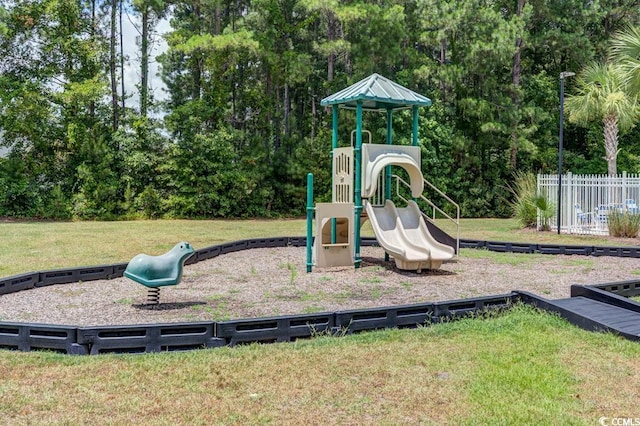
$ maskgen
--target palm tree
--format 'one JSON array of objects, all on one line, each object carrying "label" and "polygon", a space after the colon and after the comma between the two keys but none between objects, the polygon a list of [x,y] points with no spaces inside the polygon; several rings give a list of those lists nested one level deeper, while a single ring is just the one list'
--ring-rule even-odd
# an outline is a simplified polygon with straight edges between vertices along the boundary
[{"label": "palm tree", "polygon": [[640,27],[628,27],[627,29],[618,33],[613,39],[611,45],[611,57],[614,62],[620,65],[627,74],[627,81],[632,92],[633,93],[640,96]]},{"label": "palm tree", "polygon": [[632,96],[628,91],[628,83],[625,72],[618,64],[606,64],[594,63],[584,68],[576,80],[577,88],[576,94],[566,98],[566,107],[570,121],[587,127],[594,120],[602,120],[604,128],[605,159],[608,166],[608,175],[613,176],[617,174],[618,134],[632,128],[639,115],[639,109],[636,95]]}]

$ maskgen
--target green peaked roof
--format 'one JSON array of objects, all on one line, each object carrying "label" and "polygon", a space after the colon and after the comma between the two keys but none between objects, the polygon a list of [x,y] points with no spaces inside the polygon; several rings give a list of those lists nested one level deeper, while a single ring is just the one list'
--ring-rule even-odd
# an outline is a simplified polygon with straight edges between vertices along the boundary
[{"label": "green peaked roof", "polygon": [[334,105],[338,105],[344,108],[355,109],[358,101],[362,101],[363,109],[370,110],[402,109],[414,106],[427,106],[431,105],[431,100],[404,87],[378,74],[375,73],[370,76],[336,93],[325,98],[321,102],[321,106]]}]

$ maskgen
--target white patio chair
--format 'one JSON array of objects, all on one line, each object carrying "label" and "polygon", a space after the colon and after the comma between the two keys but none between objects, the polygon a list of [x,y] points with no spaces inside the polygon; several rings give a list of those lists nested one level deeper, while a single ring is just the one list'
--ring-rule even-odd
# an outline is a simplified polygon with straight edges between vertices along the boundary
[{"label": "white patio chair", "polygon": [[574,205],[576,216],[576,223],[580,225],[582,228],[587,227],[592,224],[593,218],[594,218],[593,213],[594,212],[583,212],[579,203]]},{"label": "white patio chair", "polygon": [[605,204],[600,204],[595,210],[595,218],[597,222],[597,226],[598,224],[604,228],[608,227],[608,216],[609,214],[612,210],[610,206]]}]

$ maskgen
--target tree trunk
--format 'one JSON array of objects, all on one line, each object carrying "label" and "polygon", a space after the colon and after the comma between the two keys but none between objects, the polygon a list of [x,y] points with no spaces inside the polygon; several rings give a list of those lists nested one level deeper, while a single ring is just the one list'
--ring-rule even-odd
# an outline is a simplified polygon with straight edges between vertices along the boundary
[{"label": "tree trunk", "polygon": [[[281,144],[281,130],[280,126],[282,126],[281,119],[277,113],[274,116],[274,123],[273,127],[274,131],[274,153],[279,151]],[[277,86],[275,89],[276,99],[275,103],[277,111],[277,106],[281,104],[281,99],[280,91]]]},{"label": "tree trunk", "polygon": [[[203,61],[202,56],[200,52],[194,52],[192,59],[193,63],[193,67],[191,71],[193,82],[192,99],[197,100],[201,99],[202,93],[202,77]],[[193,14],[198,17],[199,20],[204,20],[199,5],[194,5]],[[216,15],[215,19],[216,19],[215,25],[216,29],[214,35],[218,35],[219,3],[216,6]],[[202,31],[198,31],[199,34]]]},{"label": "tree trunk", "polygon": [[149,58],[149,40],[150,10],[149,6],[144,6],[142,12],[142,23],[141,46],[141,77],[139,93],[140,91],[140,114],[143,118],[147,116],[148,106],[148,80]]},{"label": "tree trunk", "polygon": [[[93,42],[96,40],[96,30],[97,26],[96,9],[96,0],[91,0],[91,25],[90,36]],[[94,100],[89,101],[89,114],[92,120],[92,124],[95,117],[96,108],[96,104]]]},{"label": "tree trunk", "polygon": [[[440,54],[439,63],[440,67],[444,67],[446,61],[447,43],[445,38],[440,39]],[[442,77],[440,81],[440,87],[443,104],[446,102],[446,85],[445,81]]]},{"label": "tree trunk", "polygon": [[607,162],[609,176],[613,176],[617,175],[617,166],[618,144],[618,118],[614,115],[609,115],[603,119],[604,129],[605,155],[605,159]]},{"label": "tree trunk", "polygon": [[215,3],[214,22],[214,35],[219,35],[221,30],[221,6],[219,1]]},{"label": "tree trunk", "polygon": [[119,109],[117,88],[116,67],[116,23],[117,15],[116,11],[118,6],[118,0],[112,0],[111,6],[110,23],[110,37],[109,66],[111,85],[112,109],[112,130],[116,131],[118,127],[118,109]]},{"label": "tree trunk", "polygon": [[194,59],[193,57],[194,65],[192,71],[193,84],[192,97],[195,100],[200,100],[202,96],[202,74],[203,62],[202,55],[198,52],[194,52]]},{"label": "tree trunk", "polygon": [[[334,13],[329,10],[327,20],[328,18],[327,27],[327,40],[331,41],[335,40],[336,36],[336,30],[335,28],[336,24],[336,20],[333,14]],[[332,52],[328,54],[327,75],[327,81],[332,82],[334,75],[334,66],[336,55]]]},{"label": "tree trunk", "polygon": [[[267,69],[265,73],[265,94],[267,99],[272,99],[272,80],[270,71]],[[268,137],[264,137],[264,144],[267,155],[267,163],[271,166],[272,157],[271,155],[272,151],[271,136],[267,131]],[[273,129],[272,122],[272,108],[267,108],[266,111],[265,121],[269,128]]]},{"label": "tree trunk", "polygon": [[[517,131],[519,120],[517,114],[519,111],[519,89],[521,70],[522,35],[516,38],[516,50],[513,57],[512,80],[513,85],[512,98],[512,102],[516,113],[512,119],[511,132],[510,169],[515,170],[517,166],[518,140],[518,135]],[[519,18],[522,15],[526,0],[518,0],[516,13]]]},{"label": "tree trunk", "polygon": [[315,139],[316,127],[316,100],[315,96],[311,96],[311,140]]},{"label": "tree trunk", "polygon": [[283,135],[289,135],[289,117],[291,104],[290,100],[289,85],[285,83],[284,88],[284,94],[283,117]]},{"label": "tree trunk", "polygon": [[119,20],[120,42],[120,60],[121,94],[121,99],[122,117],[124,117],[126,112],[125,88],[124,69],[124,58],[123,33],[122,17],[123,15],[123,1],[125,0],[120,0],[119,9]]}]

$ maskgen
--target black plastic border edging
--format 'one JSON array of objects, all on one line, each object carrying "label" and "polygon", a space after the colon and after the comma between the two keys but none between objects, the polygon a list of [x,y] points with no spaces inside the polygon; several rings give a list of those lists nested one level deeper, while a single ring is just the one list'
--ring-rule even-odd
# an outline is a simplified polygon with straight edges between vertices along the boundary
[{"label": "black plastic border edging", "polygon": [[616,294],[625,297],[632,297],[640,295],[640,280],[632,280],[628,281],[616,282],[611,283],[607,283],[595,285],[590,286],[607,292]]},{"label": "black plastic border edging", "polygon": [[325,333],[333,329],[335,322],[335,313],[327,312],[323,313],[305,314],[299,315],[244,319],[219,322],[215,323],[215,331],[216,337],[225,339],[228,345],[232,346],[242,343],[260,342],[261,343],[286,342],[301,338],[308,338],[315,334]]},{"label": "black plastic border edging", "polygon": [[86,347],[89,354],[93,355],[113,352],[118,353],[140,353],[196,349],[204,347],[217,347],[226,345],[225,340],[216,338],[214,334],[215,323],[209,322],[197,322],[195,323],[175,323],[139,325],[82,327],[77,329],[77,343]]},{"label": "black plastic border edging", "polygon": [[40,273],[36,272],[31,272],[33,273],[29,273],[8,277],[0,280],[0,295],[7,294],[23,290],[26,290],[34,288],[40,277]]},{"label": "black plastic border edging", "polygon": [[149,324],[82,327],[40,324],[16,323],[0,323],[0,349],[27,351],[43,349],[76,355],[95,355],[109,353],[136,353],[178,351],[253,343],[289,342],[301,338],[307,338],[323,334],[340,335],[385,328],[413,328],[460,318],[481,311],[506,308],[511,304],[513,293],[472,299],[332,312],[214,322]]},{"label": "black plastic border edging", "polygon": [[28,351],[36,349],[42,349],[58,351],[68,354],[81,355],[89,354],[86,346],[78,344],[77,339],[77,328],[72,326],[22,323],[0,322],[0,349],[10,349],[24,351]]},{"label": "black plastic border edging", "polygon": [[[541,307],[546,304],[545,299],[523,292],[471,299],[346,311],[218,322],[181,323],[88,327],[4,322],[0,322],[0,348],[27,351],[34,349],[47,349],[70,354],[131,353],[185,350],[206,347],[216,347],[251,342],[289,341],[322,333],[338,334],[393,327],[415,327],[458,318],[487,309],[500,309],[508,306],[516,299]],[[115,278],[123,276],[127,263],[27,273],[0,279],[0,295],[49,285]],[[502,252],[587,255],[630,257],[640,257],[640,248],[624,247],[560,246],[522,243],[460,240],[460,248],[481,248]],[[282,247],[290,246],[301,247],[306,245],[306,237],[276,237],[244,240],[199,249],[185,264],[191,264],[225,254],[253,248]],[[609,283],[596,293],[614,292],[623,296],[640,294],[640,282]],[[363,238],[361,246],[377,246],[376,238]]]},{"label": "black plastic border edging", "polygon": [[349,333],[360,331],[377,329],[414,327],[421,324],[426,325],[460,318],[473,313],[485,310],[504,308],[510,305],[514,294],[508,294],[430,303],[404,305],[369,309],[365,310],[348,310],[335,313],[335,325],[337,331]]},{"label": "black plastic border edging", "polygon": [[525,253],[530,254],[534,253],[558,255],[556,254],[569,255],[596,256],[628,257],[640,258],[640,247],[615,247],[593,246],[565,245],[504,242],[460,239],[460,248],[466,248],[485,249],[498,252]]}]

